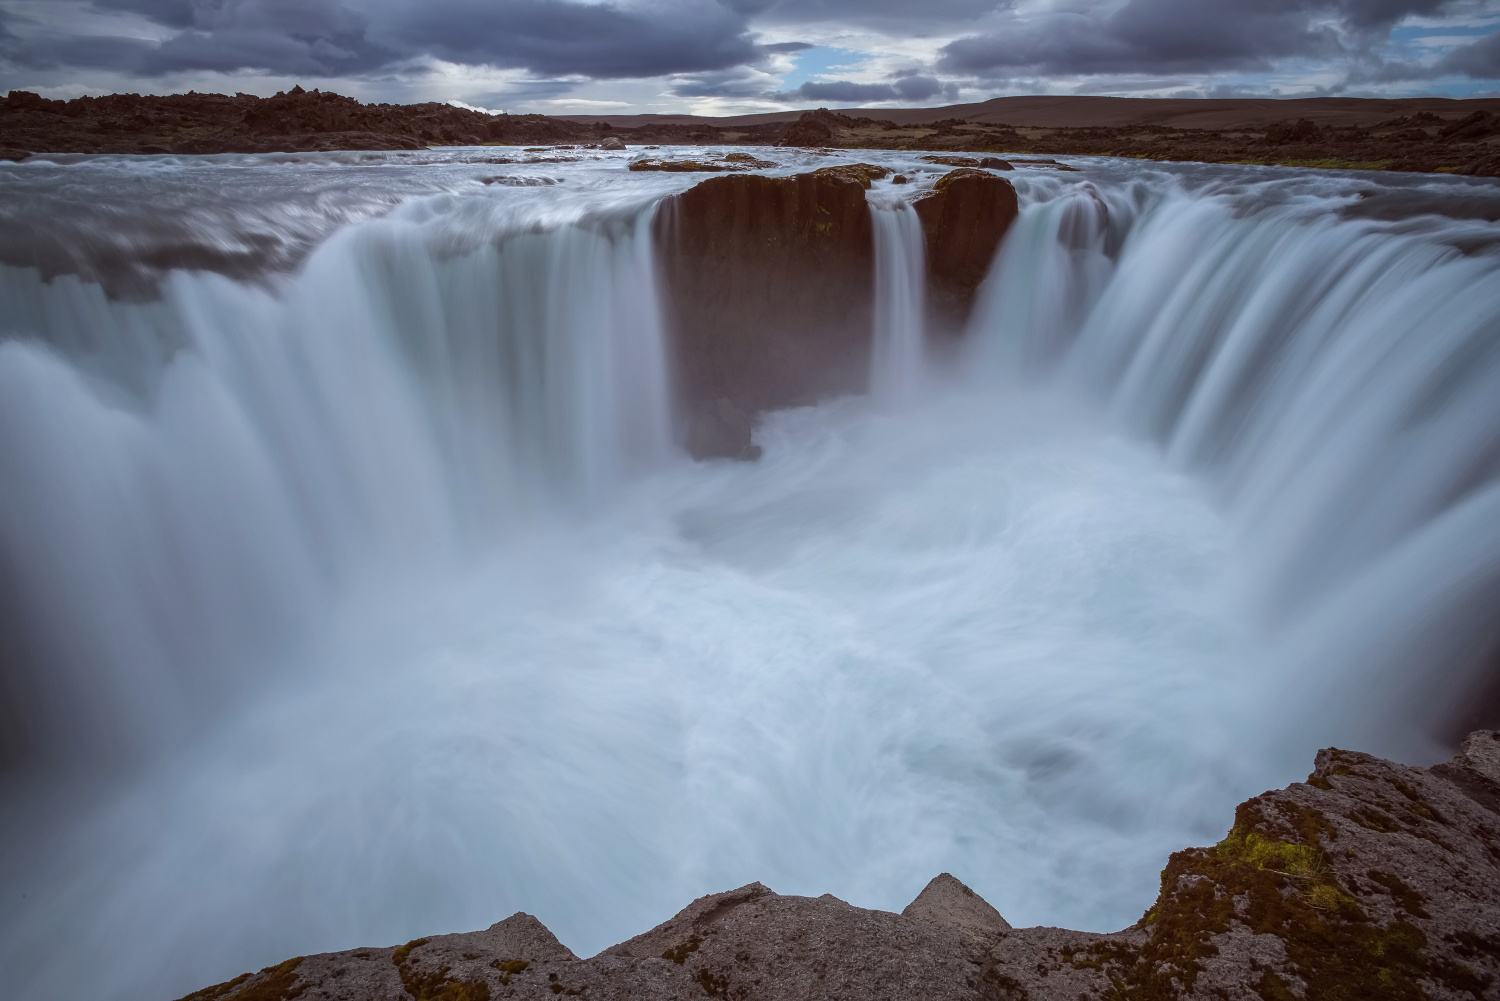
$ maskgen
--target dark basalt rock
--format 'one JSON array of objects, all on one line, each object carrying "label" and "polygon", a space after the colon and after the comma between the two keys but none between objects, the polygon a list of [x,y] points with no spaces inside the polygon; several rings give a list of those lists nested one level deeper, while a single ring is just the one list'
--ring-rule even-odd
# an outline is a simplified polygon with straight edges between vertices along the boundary
[{"label": "dark basalt rock", "polygon": [[962,329],[972,310],[975,292],[987,273],[999,242],[1019,213],[1016,192],[1008,181],[980,169],[960,168],[940,178],[930,193],[916,201],[914,206],[921,221],[925,239],[928,286],[929,323],[933,332],[954,332]]},{"label": "dark basalt rock", "polygon": [[842,170],[776,178],[746,174],[712,178],[662,203],[654,227],[681,402],[687,418],[686,443],[694,457],[741,456],[749,444],[750,418],[761,411],[814,402],[827,396],[864,390],[867,381],[873,322],[873,235],[862,182]]},{"label": "dark basalt rock", "polygon": [[[865,195],[872,182],[891,175],[887,167],[860,163],[835,165],[790,178],[742,177],[712,179],[662,204],[655,230],[685,420],[685,443],[694,457],[751,457],[750,436],[754,416],[765,410],[816,402],[819,398],[866,389],[873,323],[873,238]],[[944,176],[915,206],[924,229],[933,329],[956,331],[962,327],[1003,234],[1017,215],[1016,193],[1007,181],[981,170],[961,169]]]},{"label": "dark basalt rock", "polygon": [[849,119],[845,116],[834,113],[825,108],[821,108],[814,111],[806,112],[786,130],[776,145],[783,146],[820,147],[829,143]]},{"label": "dark basalt rock", "polygon": [[1453,762],[1418,769],[1335,748],[1321,751],[1308,781],[1255,797],[1238,807],[1233,828],[1217,846],[1174,853],[1162,873],[1162,892],[1140,921],[1119,933],[1096,934],[1053,928],[1013,928],[988,903],[947,872],[937,876],[901,914],[859,908],[832,897],[781,896],[759,883],[700,898],[666,922],[588,960],[578,960],[531,915],[517,914],[483,932],[418,939],[401,946],[300,957],[192,994],[182,1001],[437,1001],[488,1001],[492,998],[699,999],[705,996],[747,1001],[862,999],[873,1001],[1074,1001],[1079,998],[1305,1001],[1491,999],[1500,992],[1500,734],[1482,730],[1469,736]]}]

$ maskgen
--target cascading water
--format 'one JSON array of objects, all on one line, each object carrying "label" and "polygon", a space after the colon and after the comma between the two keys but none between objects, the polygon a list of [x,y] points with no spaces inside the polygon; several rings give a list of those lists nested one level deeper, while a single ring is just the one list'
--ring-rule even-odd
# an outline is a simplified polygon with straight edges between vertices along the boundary
[{"label": "cascading water", "polygon": [[[0,962],[17,997],[163,998],[297,954],[477,927],[524,908],[585,954],[662,920],[695,895],[749,882],[898,910],[938,870],[955,871],[1016,922],[1119,928],[1150,903],[1167,852],[1220,838],[1237,800],[1299,777],[1312,748],[1337,742],[1414,759],[1441,754],[1440,730],[1482,685],[1500,570],[1500,291],[1495,189],[1484,182],[1082,161],[1082,174],[1014,172],[1024,212],[1003,246],[961,349],[929,367],[921,347],[920,227],[889,184],[872,189],[879,275],[873,394],[766,416],[759,463],[689,462],[672,447],[667,357],[653,291],[648,213],[692,176],[625,173],[618,158],[495,164],[493,151],[312,157],[86,158],[3,167],[0,237],[0,621],[7,723]],[[861,151],[919,179],[919,159]],[[776,149],[785,172],[826,160]]]},{"label": "cascading water", "polygon": [[872,197],[871,212],[875,245],[876,288],[870,392],[877,400],[892,401],[909,400],[919,389],[926,373],[924,336],[925,320],[925,274],[922,231],[918,217],[909,202],[897,196]]}]

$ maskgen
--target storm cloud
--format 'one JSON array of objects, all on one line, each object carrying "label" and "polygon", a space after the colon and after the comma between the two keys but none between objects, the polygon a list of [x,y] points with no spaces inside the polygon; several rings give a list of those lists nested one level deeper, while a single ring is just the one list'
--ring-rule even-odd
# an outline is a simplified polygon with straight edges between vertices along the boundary
[{"label": "storm cloud", "polygon": [[[1500,80],[1500,34],[1475,35],[1500,24],[1499,0],[1008,0],[611,0],[50,0],[0,0],[0,82],[13,87],[88,78],[170,88],[223,75],[222,89],[233,90],[256,78],[352,81],[403,87],[420,97],[428,79],[486,77],[458,97],[498,106],[509,92],[526,101],[600,83],[590,98],[619,102],[611,88],[632,87],[637,97],[721,102],[852,105],[974,100],[1017,89],[1083,88],[1096,80],[1113,92],[1211,92],[1294,67],[1314,69],[1330,89],[1446,78]],[[1437,44],[1402,48],[1392,30],[1400,24],[1409,38],[1418,17]],[[797,60],[815,46],[825,50],[801,71]]]},{"label": "storm cloud", "polygon": [[1131,0],[1122,7],[1078,5],[1067,11],[1016,19],[999,30],[960,38],[944,47],[937,64],[941,70],[986,75],[1025,73],[1049,75],[1263,71],[1288,58],[1335,60],[1356,55],[1403,17],[1434,13],[1445,0]]},{"label": "storm cloud", "polygon": [[850,105],[897,102],[921,102],[945,93],[949,98],[955,95],[956,87],[952,84],[946,84],[934,77],[913,74],[901,76],[888,83],[860,83],[847,81],[807,82],[795,90],[772,93],[771,98],[789,103],[810,102]]},{"label": "storm cloud", "polygon": [[185,70],[229,71],[255,69],[271,72],[331,76],[367,72],[419,57],[435,57],[457,63],[521,69],[543,76],[582,76],[600,79],[637,78],[715,70],[760,62],[770,53],[753,41],[745,12],[730,4],[692,0],[656,0],[634,3],[583,3],[560,0],[372,0],[348,3],[332,0],[95,0],[95,9],[134,13],[178,32],[160,42],[87,33],[65,34],[14,47],[4,55],[21,64],[101,66],[149,75]]}]

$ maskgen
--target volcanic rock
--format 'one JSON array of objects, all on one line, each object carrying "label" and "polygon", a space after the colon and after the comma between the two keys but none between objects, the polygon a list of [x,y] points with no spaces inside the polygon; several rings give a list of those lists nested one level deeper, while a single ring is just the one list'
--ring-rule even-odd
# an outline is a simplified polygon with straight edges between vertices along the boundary
[{"label": "volcanic rock", "polygon": [[1316,124],[1305,118],[1294,123],[1284,122],[1273,123],[1266,129],[1266,142],[1271,145],[1285,145],[1291,143],[1313,141],[1318,140],[1319,134]]},{"label": "volcanic rock", "polygon": [[1019,213],[1015,190],[1008,181],[980,169],[962,168],[940,177],[932,191],[914,203],[925,237],[929,320],[933,331],[961,331],[972,310],[975,292],[987,273],[999,242]]},{"label": "volcanic rock", "polygon": [[824,108],[806,112],[786,130],[776,145],[785,146],[819,147],[829,143],[849,119]]},{"label": "volcanic rock", "polygon": [[873,322],[873,234],[862,182],[839,171],[780,177],[745,174],[712,178],[661,204],[654,226],[667,321],[673,343],[682,412],[687,415],[686,444],[695,457],[741,456],[749,442],[749,422],[725,417],[730,413],[751,417],[764,410],[811,403],[827,396],[864,390],[867,381]]},{"label": "volcanic rock", "polygon": [[1500,736],[1481,730],[1469,736],[1453,760],[1430,768],[1408,767],[1355,752],[1324,749],[1307,781],[1241,803],[1229,834],[1215,846],[1175,852],[1162,873],[1161,894],[1139,922],[1118,933],[1096,934],[1053,928],[1013,928],[985,901],[949,873],[937,876],[901,914],[858,908],[827,894],[818,898],[779,895],[759,883],[700,898],[669,920],[588,960],[579,960],[532,916],[519,913],[482,932],[417,939],[403,945],[299,957],[188,995],[183,1001],[489,1001],[493,998],[696,1001],[706,996],[746,1001],[865,999],[872,1001],[1074,1001],[1079,998],[1333,1001],[1337,999],[1488,999],[1500,996]]}]

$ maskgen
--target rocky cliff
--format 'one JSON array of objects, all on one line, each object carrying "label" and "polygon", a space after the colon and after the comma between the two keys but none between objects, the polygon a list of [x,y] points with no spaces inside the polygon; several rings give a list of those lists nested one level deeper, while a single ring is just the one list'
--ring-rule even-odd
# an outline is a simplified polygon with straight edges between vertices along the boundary
[{"label": "rocky cliff", "polygon": [[1208,999],[1278,1001],[1489,999],[1500,997],[1500,734],[1482,730],[1469,736],[1453,761],[1430,768],[1408,767],[1356,752],[1324,749],[1307,781],[1241,803],[1227,836],[1214,847],[1178,851],[1163,870],[1160,896],[1137,924],[1114,934],[1094,934],[1054,928],[1012,928],[996,910],[949,873],[937,876],[901,914],[857,908],[834,897],[781,896],[759,883],[701,898],[661,925],[587,960],[578,959],[530,915],[516,914],[482,932],[417,939],[404,945],[301,957],[194,993],[182,1001],[474,1001],[563,996],[602,999],[932,999],[936,1001],[1075,1001],[1079,999]]},{"label": "rocky cliff", "polygon": [[961,168],[941,177],[930,192],[913,203],[923,228],[926,258],[929,325],[932,330],[949,333],[962,329],[972,309],[975,293],[985,276],[1002,236],[1018,216],[1018,202],[1014,188],[1007,182],[981,169]]},{"label": "rocky cliff", "polygon": [[[756,413],[866,389],[872,343],[875,246],[865,191],[890,171],[870,164],[851,164],[783,178],[744,173],[715,177],[663,202],[654,230],[688,449],[696,457],[751,457],[750,426]],[[982,170],[960,169],[944,176],[915,204],[924,229],[931,297],[943,325],[956,328],[965,319],[1000,240],[1018,212],[1016,194],[1007,180]]]}]

